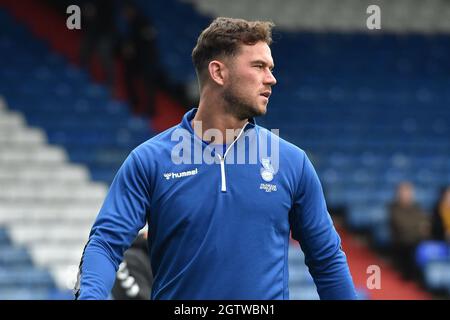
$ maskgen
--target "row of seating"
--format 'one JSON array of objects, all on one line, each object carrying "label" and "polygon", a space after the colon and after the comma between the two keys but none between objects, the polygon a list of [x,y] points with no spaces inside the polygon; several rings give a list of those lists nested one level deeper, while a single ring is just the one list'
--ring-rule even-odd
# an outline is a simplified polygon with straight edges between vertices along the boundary
[{"label": "row of seating", "polygon": [[[0,8],[0,50],[12,59],[0,61],[0,93],[3,97],[0,102],[0,229],[7,229],[9,242],[3,244],[0,265],[0,299],[74,299],[70,289],[74,286],[83,249],[88,238],[90,229],[106,195],[107,189],[120,165],[132,149],[153,135],[146,120],[133,116],[127,103],[114,100],[106,86],[92,83],[86,71],[69,64],[67,60],[58,54],[52,53],[44,41],[36,39],[30,32]],[[35,279],[40,276],[41,282]]]},{"label": "row of seating", "polygon": [[49,287],[54,287],[54,280],[47,270],[35,267],[27,249],[23,246],[13,245],[11,240],[9,232],[0,221],[0,300],[13,299],[44,299],[48,296],[47,291]]},{"label": "row of seating", "polygon": [[319,298],[315,284],[304,262],[304,254],[298,245],[290,244],[288,253],[289,263],[289,276],[290,300],[318,300]]}]

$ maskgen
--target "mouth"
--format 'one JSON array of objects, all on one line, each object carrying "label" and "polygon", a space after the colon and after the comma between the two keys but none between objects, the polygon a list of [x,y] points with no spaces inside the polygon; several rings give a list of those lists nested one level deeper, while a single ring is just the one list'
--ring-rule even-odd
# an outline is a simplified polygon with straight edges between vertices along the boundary
[{"label": "mouth", "polygon": [[260,94],[260,95],[268,99],[270,97],[271,93],[271,91],[265,91]]}]

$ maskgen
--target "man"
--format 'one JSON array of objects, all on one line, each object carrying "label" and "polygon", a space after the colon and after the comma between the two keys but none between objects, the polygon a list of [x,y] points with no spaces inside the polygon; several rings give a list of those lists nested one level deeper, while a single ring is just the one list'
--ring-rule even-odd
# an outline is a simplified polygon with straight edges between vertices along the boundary
[{"label": "man", "polygon": [[411,279],[420,280],[420,271],[416,263],[415,256],[417,245],[423,240],[429,238],[430,224],[427,215],[415,200],[414,193],[414,186],[409,182],[403,182],[398,185],[395,199],[388,206],[390,222],[390,229],[392,237],[392,256],[395,262],[402,273],[403,277],[408,280]]},{"label": "man", "polygon": [[115,35],[115,5],[113,1],[105,0],[88,0],[83,2],[82,9],[83,29],[84,33],[81,39],[80,48],[80,61],[82,66],[89,69],[94,55],[98,55],[107,84],[111,89],[113,88],[115,75],[114,57]]},{"label": "man", "polygon": [[[155,115],[156,95],[157,87],[163,83],[161,73],[159,69],[159,59],[156,47],[156,39],[157,31],[146,16],[141,13],[132,2],[126,2],[122,8],[122,12],[127,24],[127,32],[124,33],[121,49],[124,65],[124,75],[127,92],[135,112],[153,117]],[[141,79],[145,87],[145,93],[147,97],[147,102],[145,106],[141,101],[135,79]]]},{"label": "man", "polygon": [[[187,112],[180,124],[143,143],[132,152],[118,172],[92,230],[80,266],[80,299],[102,299],[107,296],[114,281],[114,276],[123,254],[139,231],[148,221],[150,257],[154,278],[151,299],[289,299],[288,280],[288,250],[290,233],[300,243],[305,255],[305,259],[322,299],[354,299],[356,294],[341,243],[328,212],[319,180],[311,163],[303,151],[256,124],[253,118],[265,114],[272,86],[277,82],[272,73],[274,65],[270,49],[272,23],[218,17],[201,34],[192,54],[200,85],[200,100],[198,108]],[[253,150],[258,150],[257,160],[252,162]],[[270,158],[261,149],[270,149]]]}]

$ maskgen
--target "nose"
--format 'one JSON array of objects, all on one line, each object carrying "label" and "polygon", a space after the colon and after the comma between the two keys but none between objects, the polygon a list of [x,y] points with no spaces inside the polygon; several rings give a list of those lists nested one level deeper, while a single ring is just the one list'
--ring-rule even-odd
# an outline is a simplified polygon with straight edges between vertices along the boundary
[{"label": "nose", "polygon": [[276,84],[277,82],[277,81],[273,74],[270,70],[268,70],[265,80],[265,84],[267,84],[272,86]]}]

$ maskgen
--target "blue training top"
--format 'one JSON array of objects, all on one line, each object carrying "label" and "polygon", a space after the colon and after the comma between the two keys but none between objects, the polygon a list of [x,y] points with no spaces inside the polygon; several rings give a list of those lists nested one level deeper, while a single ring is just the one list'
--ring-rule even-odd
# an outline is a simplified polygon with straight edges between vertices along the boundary
[{"label": "blue training top", "polygon": [[[117,173],[93,227],[80,264],[79,285],[77,294],[79,299],[106,299],[115,281],[115,275],[124,253],[128,249],[140,230],[148,223],[150,256],[154,277],[151,299],[289,299],[288,280],[288,250],[290,234],[299,242],[305,255],[305,261],[314,280],[321,299],[356,299],[355,290],[340,240],[327,209],[320,181],[304,151],[254,123],[253,119],[244,127],[243,134],[223,153],[221,144],[219,149],[207,144],[195,135],[191,123],[197,109],[193,109],[184,115],[182,122],[145,142],[132,151]],[[214,161],[198,160],[199,154],[209,154]],[[245,164],[239,163],[239,157],[245,152]],[[251,157],[256,145],[257,157]]]}]

